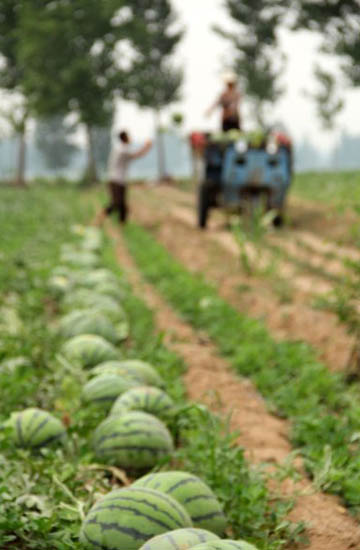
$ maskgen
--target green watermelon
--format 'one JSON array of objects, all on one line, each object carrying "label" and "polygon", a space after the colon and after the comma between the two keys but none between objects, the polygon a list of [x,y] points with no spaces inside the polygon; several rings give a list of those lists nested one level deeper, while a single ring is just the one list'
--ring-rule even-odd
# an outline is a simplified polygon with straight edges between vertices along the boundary
[{"label": "green watermelon", "polygon": [[159,460],[170,455],[173,451],[174,447],[171,434],[163,423],[157,418],[146,413],[137,412],[128,412],[121,416],[111,416],[101,423],[95,431],[93,442],[94,451],[99,459],[124,468],[132,468],[136,469],[151,468],[155,466]]},{"label": "green watermelon", "polygon": [[6,423],[7,426],[12,428],[12,435],[17,446],[28,448],[37,449],[52,444],[63,443],[66,439],[66,431],[62,422],[46,411],[36,408],[29,408],[19,412],[14,412]]},{"label": "green watermelon", "polygon": [[123,414],[126,411],[135,410],[147,412],[163,419],[169,418],[175,409],[175,404],[171,398],[163,391],[157,388],[148,386],[143,386],[130,389],[118,397],[113,405],[110,414],[115,415]]},{"label": "green watermelon", "polygon": [[181,505],[172,498],[154,490],[131,487],[113,491],[109,493],[92,507],[83,523],[80,534],[80,540],[88,550],[137,550],[147,541],[157,535],[181,528],[191,527],[191,519]]},{"label": "green watermelon", "polygon": [[105,294],[96,294],[93,290],[85,288],[78,288],[68,293],[63,300],[64,307],[68,310],[90,308],[94,310],[99,311],[105,314],[113,321],[126,319],[126,314],[120,304],[110,297]]},{"label": "green watermelon", "polygon": [[84,386],[82,393],[83,401],[100,405],[106,409],[109,409],[115,400],[124,393],[135,387],[137,383],[134,380],[121,376],[109,374],[103,374],[105,375],[100,375],[93,378]]},{"label": "green watermelon", "polygon": [[257,550],[257,548],[251,544],[247,543],[246,541],[224,540],[217,541],[211,541],[197,545],[197,546],[192,547],[192,550]]},{"label": "green watermelon", "polygon": [[72,250],[69,249],[62,252],[61,257],[61,261],[67,264],[75,267],[88,268],[92,268],[97,266],[99,262],[98,256],[91,252],[84,251],[80,251],[76,249]]},{"label": "green watermelon", "polygon": [[81,366],[90,368],[105,361],[110,360],[118,359],[121,353],[110,343],[100,336],[95,335],[83,334],[70,339],[63,345],[62,350],[68,360],[78,362]]},{"label": "green watermelon", "polygon": [[118,277],[111,271],[105,268],[98,268],[87,272],[84,276],[79,282],[83,286],[89,288],[96,288],[100,284],[117,284],[119,281]]},{"label": "green watermelon", "polygon": [[[143,385],[147,385],[162,388],[166,387],[164,381],[153,366],[141,360],[121,360],[123,361],[107,362],[102,365],[98,365],[98,369],[106,371],[109,367],[110,370],[115,369],[117,373],[122,374],[126,376],[135,377],[143,382]],[[96,375],[98,372],[94,370]]]},{"label": "green watermelon", "polygon": [[83,334],[92,334],[100,336],[113,344],[119,343],[119,338],[117,334],[116,329],[112,322],[104,315],[101,313],[87,309],[85,310],[75,310],[60,319],[59,328],[59,332],[64,339],[68,339]]},{"label": "green watermelon", "polygon": [[174,498],[185,507],[192,519],[194,526],[211,531],[221,536],[224,532],[226,527],[226,520],[221,505],[212,491],[203,481],[193,474],[181,471],[171,471],[152,474],[143,477],[136,481],[133,486],[142,487],[146,487],[158,490],[172,496]]},{"label": "green watermelon", "polygon": [[220,538],[213,533],[205,530],[193,528],[186,528],[182,529],[178,529],[155,537],[146,542],[141,548],[141,550],[188,550],[195,546],[208,541],[218,540]]}]

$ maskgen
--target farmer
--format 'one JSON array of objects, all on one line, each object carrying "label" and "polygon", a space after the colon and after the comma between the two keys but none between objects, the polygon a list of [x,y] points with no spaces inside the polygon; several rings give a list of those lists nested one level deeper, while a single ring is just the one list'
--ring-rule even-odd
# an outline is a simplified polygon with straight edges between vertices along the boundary
[{"label": "farmer", "polygon": [[226,132],[233,129],[241,129],[241,122],[239,114],[239,107],[241,99],[241,95],[237,87],[237,77],[235,73],[229,72],[224,75],[224,80],[226,87],[221,95],[205,114],[209,117],[216,108],[221,107],[222,109],[222,130]]},{"label": "farmer", "polygon": [[130,151],[131,140],[129,134],[125,131],[121,131],[118,135],[119,144],[114,148],[110,156],[109,163],[109,182],[108,186],[110,194],[111,200],[109,204],[99,215],[97,219],[97,224],[100,225],[104,222],[105,217],[115,211],[118,211],[120,223],[125,223],[128,215],[127,196],[127,175],[129,164],[133,161],[147,154],[152,146],[152,141],[147,141],[143,147],[134,152]]}]

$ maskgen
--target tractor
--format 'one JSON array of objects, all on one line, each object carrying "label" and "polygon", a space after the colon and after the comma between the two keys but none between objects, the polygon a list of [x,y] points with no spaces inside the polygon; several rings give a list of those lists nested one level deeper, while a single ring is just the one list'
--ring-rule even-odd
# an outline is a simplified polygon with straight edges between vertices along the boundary
[{"label": "tractor", "polygon": [[292,181],[293,165],[292,145],[290,139],[283,134],[275,133],[258,133],[246,134],[235,130],[228,133],[216,136],[207,135],[203,142],[204,175],[198,191],[198,224],[200,228],[206,228],[211,208],[222,208],[229,212],[253,215],[255,210],[274,211],[274,226],[282,225],[284,218],[286,196]]}]

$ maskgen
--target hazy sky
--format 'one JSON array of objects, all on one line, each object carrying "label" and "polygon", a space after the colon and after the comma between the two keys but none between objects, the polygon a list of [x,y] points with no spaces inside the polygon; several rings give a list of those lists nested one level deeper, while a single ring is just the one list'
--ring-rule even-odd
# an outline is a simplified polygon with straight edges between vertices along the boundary
[{"label": "hazy sky", "polygon": [[[185,131],[215,129],[219,126],[219,112],[209,119],[204,118],[204,112],[221,90],[222,85],[221,76],[224,66],[232,63],[228,44],[211,30],[213,24],[225,25],[229,24],[222,0],[171,0],[186,31],[185,37],[177,52],[175,63],[185,66],[185,81],[182,94],[183,98],[180,104],[172,107],[171,111],[179,111],[185,115]],[[283,79],[287,92],[274,111],[274,120],[282,120],[297,140],[307,137],[321,147],[328,147],[336,138],[336,133],[331,134],[322,132],[311,102],[303,96],[303,89],[314,90],[315,83],[312,74],[312,69],[317,57],[316,48],[319,38],[305,32],[295,34],[282,30],[281,37],[284,49],[288,56],[288,67]],[[121,104],[118,124],[131,128],[136,138],[151,136],[153,129],[152,115],[126,103]],[[360,133],[360,91],[346,93],[346,108],[338,120],[338,126],[354,133]],[[249,126],[252,121],[246,118],[245,123]],[[169,117],[164,116],[165,124]]]}]

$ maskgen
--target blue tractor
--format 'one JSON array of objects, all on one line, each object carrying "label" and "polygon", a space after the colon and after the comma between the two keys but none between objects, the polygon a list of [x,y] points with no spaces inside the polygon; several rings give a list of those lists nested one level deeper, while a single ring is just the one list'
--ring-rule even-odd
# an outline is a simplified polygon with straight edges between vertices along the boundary
[{"label": "blue tractor", "polygon": [[204,150],[205,168],[204,179],[199,188],[198,203],[198,226],[205,229],[211,209],[221,207],[231,212],[253,214],[255,210],[274,211],[274,225],[279,226],[283,223],[286,196],[292,181],[293,165],[291,141],[285,136],[271,134],[260,139],[254,144],[245,136],[233,141],[220,141],[209,138]]}]

